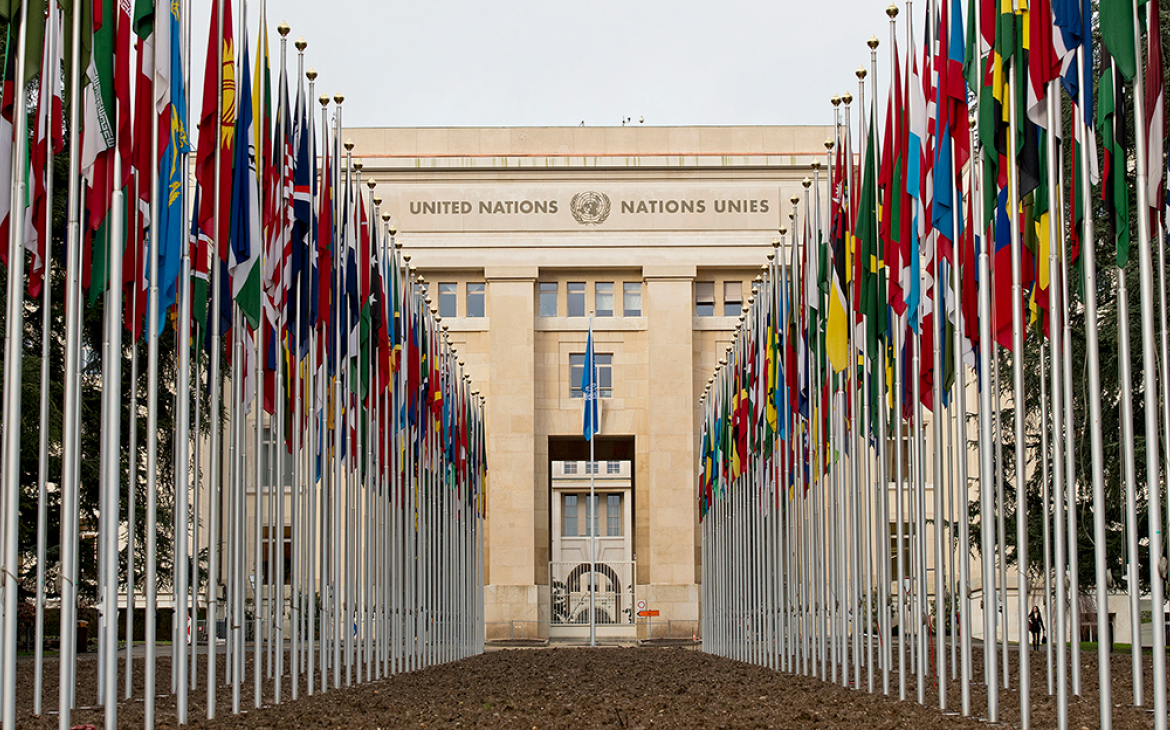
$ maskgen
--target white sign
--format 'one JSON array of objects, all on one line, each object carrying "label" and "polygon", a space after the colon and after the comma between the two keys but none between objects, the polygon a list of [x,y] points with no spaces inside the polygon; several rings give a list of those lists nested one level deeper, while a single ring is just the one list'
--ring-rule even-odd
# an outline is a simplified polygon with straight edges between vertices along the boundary
[{"label": "white sign", "polygon": [[637,603],[637,607],[638,611],[645,610],[647,605],[645,600],[639,600]]},{"label": "white sign", "polygon": [[533,185],[512,183],[458,186],[405,184],[393,186],[383,192],[387,195],[386,208],[399,223],[400,229],[415,232],[496,232],[694,230],[748,230],[777,228],[782,222],[780,185],[705,182],[701,183],[678,182],[668,185],[592,182]]}]

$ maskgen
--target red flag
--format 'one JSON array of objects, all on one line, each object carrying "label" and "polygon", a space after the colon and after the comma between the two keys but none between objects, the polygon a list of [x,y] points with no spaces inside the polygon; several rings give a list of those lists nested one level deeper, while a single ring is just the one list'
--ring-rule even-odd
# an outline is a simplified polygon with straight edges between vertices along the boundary
[{"label": "red flag", "polygon": [[[26,233],[26,246],[31,233],[33,237],[29,267],[28,292],[34,299],[40,295],[45,264],[48,254],[48,232],[46,226],[46,214],[51,203],[48,196],[48,181],[53,173],[52,157],[64,149],[60,61],[63,38],[61,17],[55,3],[51,3],[46,30],[46,41],[44,49],[35,135],[30,155],[33,180],[33,203],[31,207],[32,225]],[[5,142],[11,144],[11,129],[7,129],[9,136]]]},{"label": "red flag", "polygon": [[[235,86],[234,47],[232,39],[232,14],[230,0],[224,0],[223,35],[221,46],[218,36],[218,3],[212,3],[211,32],[205,67],[203,108],[198,127],[198,142],[196,154],[196,175],[199,186],[203,189],[198,217],[200,229],[214,234],[220,258],[226,261],[229,237],[232,183],[232,144],[234,133],[236,91]],[[220,187],[218,201],[214,194],[215,186],[217,141],[219,153]],[[213,231],[216,207],[221,211],[219,232]],[[221,117],[217,119],[221,100],[223,105]],[[221,69],[223,76],[221,89],[220,82]]]}]

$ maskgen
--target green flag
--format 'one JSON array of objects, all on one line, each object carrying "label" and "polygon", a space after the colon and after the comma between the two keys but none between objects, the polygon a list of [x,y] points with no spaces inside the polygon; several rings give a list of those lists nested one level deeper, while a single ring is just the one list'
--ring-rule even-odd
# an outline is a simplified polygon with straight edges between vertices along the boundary
[{"label": "green flag", "polygon": [[1129,194],[1124,170],[1127,159],[1125,93],[1117,88],[1116,61],[1111,59],[1108,48],[1103,48],[1101,58],[1102,73],[1099,85],[1098,111],[1098,126],[1101,133],[1104,158],[1104,165],[1101,182],[1104,201],[1117,248],[1117,266],[1124,268],[1128,261],[1131,235],[1128,208]]},{"label": "green flag", "polygon": [[[1132,0],[1099,0],[1099,15],[1100,31],[1103,45],[1113,57],[1116,68],[1126,80],[1132,79],[1136,73],[1135,32],[1135,19]],[[1138,5],[1144,5],[1146,0],[1139,0]]]}]

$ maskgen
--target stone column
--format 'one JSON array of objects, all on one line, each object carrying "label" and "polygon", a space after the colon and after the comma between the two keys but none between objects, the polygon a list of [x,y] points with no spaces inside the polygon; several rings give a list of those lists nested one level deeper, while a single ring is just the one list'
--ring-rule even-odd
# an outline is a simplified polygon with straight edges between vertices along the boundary
[{"label": "stone column", "polygon": [[494,325],[488,332],[487,427],[489,466],[485,555],[485,614],[487,638],[544,638],[548,627],[539,625],[539,592],[535,582],[535,476],[534,297],[537,267],[502,267],[486,269],[488,309]]},{"label": "stone column", "polygon": [[649,394],[647,408],[648,499],[638,506],[648,511],[646,519],[638,522],[649,525],[649,584],[643,591],[649,609],[659,609],[662,631],[669,621],[698,622],[698,588],[695,582],[695,521],[694,406],[691,385],[693,378],[693,284],[697,269],[692,265],[663,265],[645,268],[646,296],[644,311],[647,318]]}]

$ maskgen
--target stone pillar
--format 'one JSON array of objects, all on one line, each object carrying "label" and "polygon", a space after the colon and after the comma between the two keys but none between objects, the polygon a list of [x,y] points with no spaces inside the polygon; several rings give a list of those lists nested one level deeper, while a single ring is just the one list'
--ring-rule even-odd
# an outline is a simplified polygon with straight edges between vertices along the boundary
[{"label": "stone pillar", "polygon": [[693,379],[693,295],[696,266],[664,265],[644,268],[647,295],[643,307],[647,319],[649,391],[647,409],[648,498],[638,508],[649,511],[640,524],[648,524],[649,584],[641,591],[650,609],[660,610],[661,630],[656,620],[655,634],[666,631],[667,622],[693,622],[697,631],[698,611],[698,588],[695,581],[695,527],[694,398],[690,384]]},{"label": "stone pillar", "polygon": [[488,450],[490,454],[485,555],[485,614],[487,639],[547,637],[547,626],[539,624],[540,602],[535,579],[535,478],[534,295],[537,267],[502,267],[486,269],[488,311],[494,325],[488,332],[487,426]]}]

